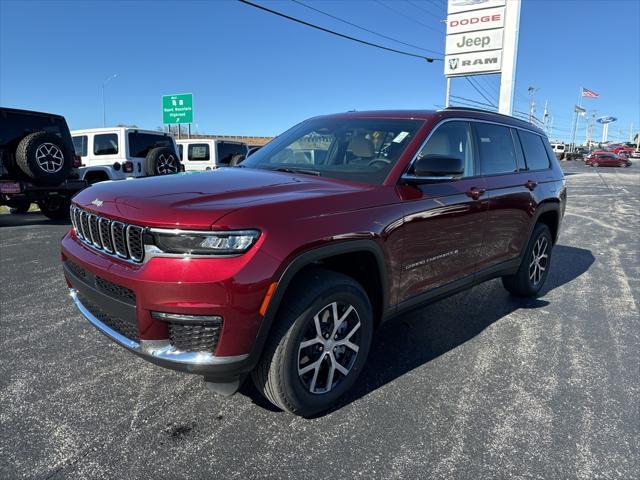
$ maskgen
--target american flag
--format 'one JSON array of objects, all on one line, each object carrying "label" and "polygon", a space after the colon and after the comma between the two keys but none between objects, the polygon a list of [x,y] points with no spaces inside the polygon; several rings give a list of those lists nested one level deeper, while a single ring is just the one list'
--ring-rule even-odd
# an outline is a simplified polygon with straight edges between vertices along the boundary
[{"label": "american flag", "polygon": [[581,95],[582,97],[597,98],[599,97],[599,94],[591,90],[584,88],[582,88],[582,92]]}]

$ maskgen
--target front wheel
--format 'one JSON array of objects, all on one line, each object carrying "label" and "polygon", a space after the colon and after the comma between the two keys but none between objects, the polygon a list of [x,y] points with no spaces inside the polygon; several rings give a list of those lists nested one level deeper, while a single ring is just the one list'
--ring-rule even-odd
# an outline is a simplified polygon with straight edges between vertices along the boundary
[{"label": "front wheel", "polygon": [[41,213],[51,220],[67,220],[70,216],[70,201],[68,198],[60,196],[52,196],[37,202],[40,209]]},{"label": "front wheel", "polygon": [[523,260],[518,270],[514,275],[503,276],[502,279],[503,286],[511,293],[518,296],[535,297],[543,286],[547,278],[549,271],[553,242],[549,228],[545,224],[539,223],[535,227],[524,255]]},{"label": "front wheel", "polygon": [[373,328],[373,320],[371,304],[362,286],[351,278],[337,272],[315,269],[303,274],[283,301],[258,366],[252,373],[252,378],[258,390],[274,405],[290,413],[307,417],[328,409],[352,386],[362,369],[369,351]]}]

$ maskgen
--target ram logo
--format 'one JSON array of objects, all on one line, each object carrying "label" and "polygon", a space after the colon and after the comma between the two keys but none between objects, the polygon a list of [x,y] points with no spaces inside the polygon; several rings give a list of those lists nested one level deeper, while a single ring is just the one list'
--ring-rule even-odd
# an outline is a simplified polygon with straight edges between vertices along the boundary
[{"label": "ram logo", "polygon": [[449,59],[449,66],[451,70],[455,70],[457,67],[459,62],[457,57],[452,59]]}]

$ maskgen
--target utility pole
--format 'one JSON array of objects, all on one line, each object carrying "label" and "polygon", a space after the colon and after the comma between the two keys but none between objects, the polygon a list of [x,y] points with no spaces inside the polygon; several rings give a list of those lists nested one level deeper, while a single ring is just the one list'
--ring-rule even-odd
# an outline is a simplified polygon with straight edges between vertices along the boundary
[{"label": "utility pole", "polygon": [[450,106],[451,83],[451,77],[447,77],[446,82],[445,104],[445,108],[449,108]]},{"label": "utility pole", "polygon": [[103,127],[106,127],[106,113],[105,92],[105,88],[108,83],[113,79],[117,77],[117,74],[113,74],[113,75],[106,79],[102,84],[102,92],[103,114]]},{"label": "utility pole", "polygon": [[517,57],[521,3],[521,0],[511,0],[506,2],[505,11],[501,80],[499,98],[499,113],[508,115],[512,115],[513,111],[513,102],[516,73]]}]

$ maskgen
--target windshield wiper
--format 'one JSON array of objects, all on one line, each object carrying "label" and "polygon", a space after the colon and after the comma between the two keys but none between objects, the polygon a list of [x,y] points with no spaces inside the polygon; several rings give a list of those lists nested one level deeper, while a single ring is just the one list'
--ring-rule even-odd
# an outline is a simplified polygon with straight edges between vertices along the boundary
[{"label": "windshield wiper", "polygon": [[276,167],[278,168],[274,168],[271,170],[290,173],[297,173],[310,175],[317,176],[321,176],[321,173],[318,171],[299,168],[283,167]]}]

